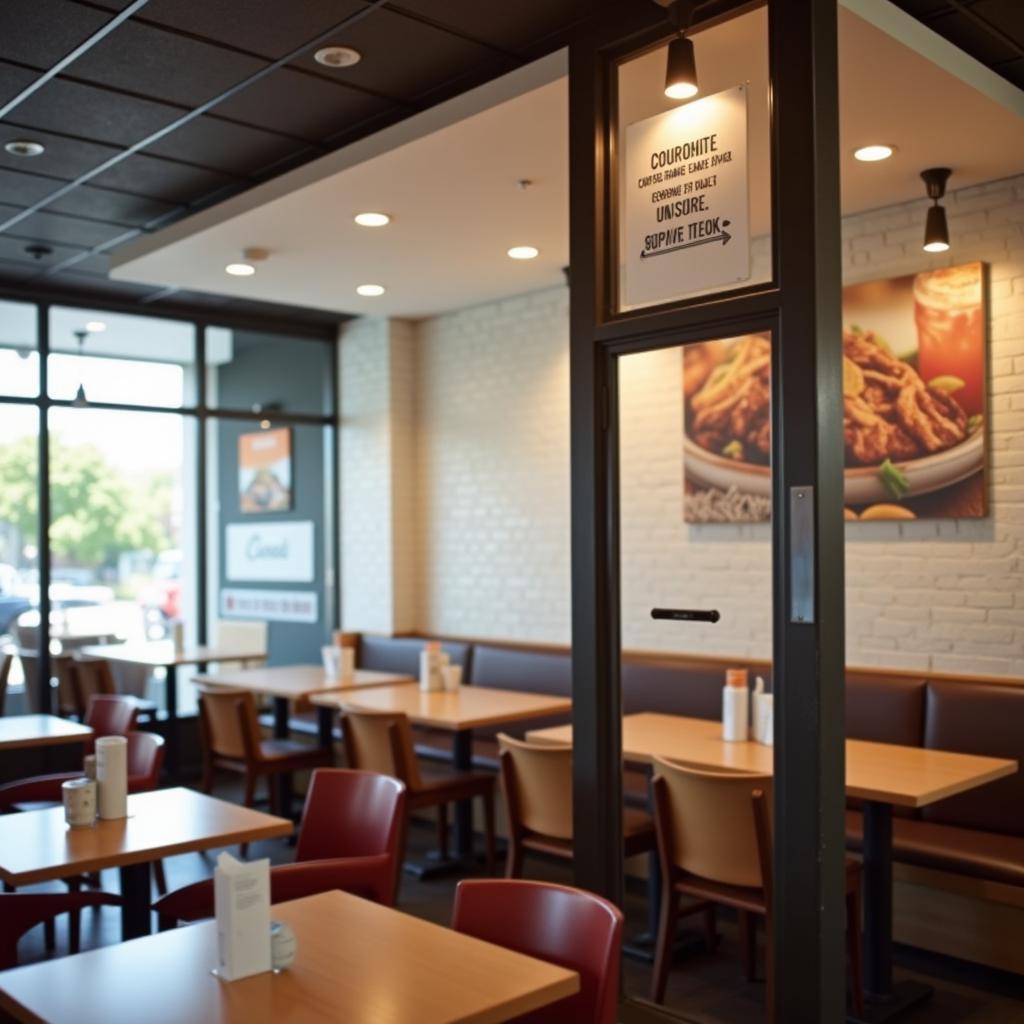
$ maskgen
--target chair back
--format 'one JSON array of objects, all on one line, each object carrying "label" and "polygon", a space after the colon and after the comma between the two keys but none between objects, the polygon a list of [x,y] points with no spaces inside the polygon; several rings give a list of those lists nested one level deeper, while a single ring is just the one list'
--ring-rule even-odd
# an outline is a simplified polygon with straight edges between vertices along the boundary
[{"label": "chair back", "polygon": [[139,731],[132,731],[127,734],[128,745],[127,750],[127,773],[130,792],[142,792],[158,789],[165,751],[165,742],[163,737],[154,733]]},{"label": "chair back", "polygon": [[572,748],[568,745],[549,745],[523,742],[500,732],[498,736],[502,782],[512,827],[520,827],[541,835],[570,841],[573,835],[572,762]]},{"label": "chair back", "polygon": [[50,658],[58,682],[57,693],[59,714],[66,716],[72,716],[80,719],[84,717],[86,704],[81,698],[80,690],[73,660],[68,657]]},{"label": "chair back", "polygon": [[[266,622],[258,621],[245,621],[217,619],[213,624],[212,634],[214,646],[221,649],[233,650],[241,650],[245,648],[266,651],[268,646],[268,627]],[[217,662],[219,671],[228,671],[243,667],[242,661]],[[260,662],[255,659],[248,659],[243,664],[251,667]]]},{"label": "chair back", "polygon": [[366,711],[345,707],[340,717],[347,766],[359,770],[379,773],[397,778],[413,791],[420,789],[421,783],[408,716],[400,713]]},{"label": "chair back", "polygon": [[82,707],[87,707],[90,699],[94,695],[109,695],[118,693],[109,661],[99,658],[94,659],[75,655],[72,658],[72,671]]},{"label": "chair back", "polygon": [[753,806],[753,792],[761,791],[771,805],[772,776],[740,772],[712,772],[695,769],[655,756],[656,790],[656,821],[659,837],[673,866],[706,880],[741,887],[761,888],[764,884],[759,838]]},{"label": "chair back", "polygon": [[320,768],[313,772],[307,793],[295,854],[296,861],[369,856],[390,853],[397,859],[404,819],[405,785],[396,778],[368,771]]},{"label": "chair back", "polygon": [[5,704],[9,678],[10,673],[14,657],[12,654],[4,654],[0,656],[0,716],[4,715]]},{"label": "chair back", "polygon": [[198,687],[200,715],[203,739],[210,753],[227,758],[242,760],[248,760],[259,747],[259,729],[255,697],[251,691],[218,688],[214,686],[202,685]]},{"label": "chair back", "polygon": [[109,736],[126,736],[134,729],[139,708],[133,698],[118,695],[94,694],[89,700],[83,722],[92,729],[96,737]]},{"label": "chair back", "polygon": [[466,880],[457,885],[452,925],[454,929],[500,946],[576,971],[580,977],[580,992],[546,1007],[516,1018],[517,1024],[616,1024],[623,917],[618,908],[604,898],[582,890],[546,883],[518,880]]},{"label": "chair back", "polygon": [[39,678],[39,659],[38,654],[34,648],[19,646],[15,652],[20,663],[24,682],[27,693],[33,703],[38,700],[39,690],[38,684]]}]

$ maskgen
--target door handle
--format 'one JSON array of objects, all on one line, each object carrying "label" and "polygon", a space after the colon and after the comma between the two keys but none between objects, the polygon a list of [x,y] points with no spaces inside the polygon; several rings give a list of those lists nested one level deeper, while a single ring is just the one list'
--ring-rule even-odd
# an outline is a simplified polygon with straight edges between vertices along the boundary
[{"label": "door handle", "polygon": [[679,621],[692,621],[716,623],[722,618],[717,610],[654,608],[651,612],[652,619]]}]

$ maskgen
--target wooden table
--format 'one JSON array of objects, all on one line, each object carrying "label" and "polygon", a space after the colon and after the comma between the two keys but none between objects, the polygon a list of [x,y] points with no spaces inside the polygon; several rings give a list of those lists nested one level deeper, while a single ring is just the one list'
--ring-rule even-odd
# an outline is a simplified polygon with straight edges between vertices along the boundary
[{"label": "wooden table", "polygon": [[150,863],[163,857],[289,835],[294,827],[292,822],[180,787],[129,795],[127,819],[101,820],[92,828],[70,829],[65,822],[62,806],[0,816],[0,881],[18,887],[118,867],[124,903],[122,909],[123,938],[133,938],[150,932]]},{"label": "wooden table", "polygon": [[273,918],[289,924],[297,936],[297,959],[288,970],[224,983],[210,973],[217,960],[216,923],[207,921],[125,943],[0,973],[0,1007],[20,1022],[56,1024],[202,1024],[335,1024],[496,1024],[577,993],[580,979],[575,972],[499,947],[337,890],[273,906]]},{"label": "wooden table", "polygon": [[28,714],[24,715],[0,716],[0,750],[11,750],[85,742],[92,738],[94,732],[91,728],[66,719],[46,714]]},{"label": "wooden table", "polygon": [[[289,702],[332,692],[345,694],[371,687],[402,685],[416,682],[411,676],[356,668],[353,679],[346,682],[327,676],[320,665],[294,665],[252,668],[213,674],[199,674],[192,678],[194,682],[227,688],[247,690],[274,698],[274,733],[277,738],[286,738],[289,734]],[[334,708],[318,705],[318,736],[321,747],[330,748],[333,742],[332,727]]]},{"label": "wooden table", "polygon": [[[413,724],[453,732],[452,764],[456,771],[464,772],[472,769],[472,730],[478,727],[499,725],[568,712],[572,708],[570,699],[525,692],[466,685],[454,691],[422,692],[418,687],[404,686],[373,688],[354,693],[325,693],[310,698],[315,705],[338,709],[349,706],[353,709],[405,714]],[[455,843],[459,858],[458,862],[418,872],[423,877],[464,864],[472,858],[472,826],[471,809],[469,803],[459,803],[455,816]]]},{"label": "wooden table", "polygon": [[177,651],[172,640],[151,641],[153,642],[88,645],[79,649],[85,656],[105,659],[109,661],[165,669],[165,705],[167,720],[166,762],[168,774],[174,779],[178,770],[177,715],[177,667],[185,665],[197,664],[203,669],[209,662],[224,662],[260,660],[266,658],[266,651],[259,646],[191,646]]},{"label": "wooden table", "polygon": [[[1015,773],[1018,769],[1017,761],[849,739],[846,743],[846,794],[864,802],[865,990],[876,1008],[869,1016],[872,1021],[886,1020],[930,995],[930,988],[913,981],[894,986],[892,975],[892,807],[920,808]],[[773,748],[752,742],[723,742],[720,722],[653,713],[639,713],[623,717],[623,757],[630,762],[650,763],[653,756],[663,756],[699,768],[749,771],[767,774],[773,773]],[[571,743],[571,726],[531,731],[526,737],[535,742]]]}]

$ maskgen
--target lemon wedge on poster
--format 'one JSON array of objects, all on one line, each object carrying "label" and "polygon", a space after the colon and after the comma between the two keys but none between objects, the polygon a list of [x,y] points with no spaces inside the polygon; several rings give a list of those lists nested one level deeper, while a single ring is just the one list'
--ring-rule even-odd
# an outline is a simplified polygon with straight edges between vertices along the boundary
[{"label": "lemon wedge on poster", "polygon": [[860,366],[844,355],[843,360],[843,395],[849,397],[855,397],[863,391],[865,384],[864,376]]}]

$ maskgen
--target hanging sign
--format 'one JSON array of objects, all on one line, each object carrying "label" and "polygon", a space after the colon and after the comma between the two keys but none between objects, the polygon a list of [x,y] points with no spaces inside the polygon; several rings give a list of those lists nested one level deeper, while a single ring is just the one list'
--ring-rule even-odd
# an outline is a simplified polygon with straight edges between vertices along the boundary
[{"label": "hanging sign", "polygon": [[718,287],[734,286],[751,276],[747,148],[747,88],[744,84],[627,126],[624,189],[624,230],[622,236],[623,308],[665,303]]},{"label": "hanging sign", "polygon": [[302,623],[316,623],[319,617],[317,591],[265,590],[234,588],[223,588],[220,593],[220,613],[223,618],[238,618],[251,620]]},{"label": "hanging sign", "polygon": [[226,576],[229,581],[262,582],[313,582],[315,578],[314,557],[314,524],[310,521],[284,523],[272,522],[229,524],[226,528]]}]

